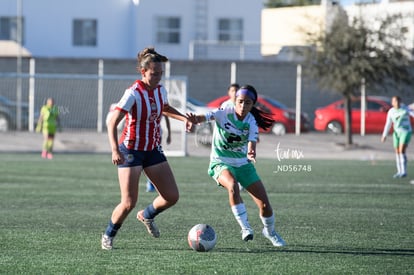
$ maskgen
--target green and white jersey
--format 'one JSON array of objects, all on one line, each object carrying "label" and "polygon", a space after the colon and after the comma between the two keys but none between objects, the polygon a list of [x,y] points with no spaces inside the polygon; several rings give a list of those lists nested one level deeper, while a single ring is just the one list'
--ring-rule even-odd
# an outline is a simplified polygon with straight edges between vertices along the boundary
[{"label": "green and white jersey", "polygon": [[258,127],[254,116],[250,113],[245,117],[243,121],[238,120],[233,107],[223,109],[217,109],[206,114],[207,120],[214,119],[215,121],[215,128],[213,133],[212,148],[210,159],[211,163],[224,163],[232,166],[239,167],[248,163],[247,156],[247,145],[250,140],[256,142],[258,137]]},{"label": "green and white jersey", "polygon": [[412,129],[410,119],[410,115],[414,117],[414,111],[409,109],[405,106],[400,106],[400,108],[398,109],[392,108],[388,111],[387,116],[386,122],[383,133],[383,136],[387,136],[388,133],[391,127],[393,124],[393,128],[396,133],[408,132],[412,132]]}]

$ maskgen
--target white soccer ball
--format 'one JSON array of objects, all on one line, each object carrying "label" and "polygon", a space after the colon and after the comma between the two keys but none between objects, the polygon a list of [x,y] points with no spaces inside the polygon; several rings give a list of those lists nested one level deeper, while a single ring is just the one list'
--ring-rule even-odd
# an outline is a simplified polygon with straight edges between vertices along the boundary
[{"label": "white soccer ball", "polygon": [[188,235],[188,242],[190,247],[194,250],[200,252],[205,252],[209,251],[214,248],[216,244],[217,238],[216,234],[213,228],[210,226],[206,224],[198,224],[194,226],[193,226],[189,232]]}]

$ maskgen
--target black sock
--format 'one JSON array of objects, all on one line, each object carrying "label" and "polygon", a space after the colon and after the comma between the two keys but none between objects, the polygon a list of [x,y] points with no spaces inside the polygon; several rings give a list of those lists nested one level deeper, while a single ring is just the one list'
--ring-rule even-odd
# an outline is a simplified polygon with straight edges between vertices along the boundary
[{"label": "black sock", "polygon": [[122,224],[113,224],[111,220],[110,220],[108,225],[105,231],[105,235],[109,236],[110,237],[114,237],[117,233],[118,229],[120,228]]}]

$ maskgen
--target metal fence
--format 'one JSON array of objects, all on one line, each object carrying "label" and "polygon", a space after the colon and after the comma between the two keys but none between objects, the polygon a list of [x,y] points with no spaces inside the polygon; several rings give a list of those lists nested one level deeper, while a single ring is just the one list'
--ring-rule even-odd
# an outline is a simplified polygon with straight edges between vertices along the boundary
[{"label": "metal fence", "polygon": [[283,45],[277,44],[263,44],[259,42],[229,42],[207,41],[201,40],[203,41],[191,41],[189,47],[189,60],[232,60],[237,61],[256,60],[262,60],[267,57],[271,56],[275,56]]},{"label": "metal fence", "polygon": [[[0,115],[3,114],[9,121],[10,128],[16,128],[19,124],[16,119],[21,118],[21,129],[33,131],[41,107],[49,97],[53,97],[58,108],[61,122],[64,129],[89,130],[95,130],[101,132],[105,130],[105,118],[112,103],[118,102],[125,90],[137,79],[137,75],[113,75],[93,74],[34,74],[0,73]],[[170,103],[180,111],[185,112],[186,92],[187,81],[185,77],[170,77],[162,79],[163,84],[169,92]],[[18,85],[19,80],[21,85]]]}]

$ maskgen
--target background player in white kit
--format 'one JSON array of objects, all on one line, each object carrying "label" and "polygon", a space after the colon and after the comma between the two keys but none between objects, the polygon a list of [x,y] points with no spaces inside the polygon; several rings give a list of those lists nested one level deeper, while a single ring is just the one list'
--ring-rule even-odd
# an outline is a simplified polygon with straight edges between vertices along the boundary
[{"label": "background player in white kit", "polygon": [[236,93],[239,89],[240,88],[239,84],[235,83],[234,83],[230,85],[227,90],[227,93],[229,97],[229,99],[223,102],[220,106],[222,108],[231,107],[229,106],[234,106],[235,104]]},{"label": "background player in white kit", "polygon": [[407,166],[407,162],[406,149],[411,139],[412,133],[412,129],[411,125],[410,116],[414,117],[414,111],[409,109],[407,106],[401,104],[401,98],[397,96],[393,96],[391,102],[393,107],[387,112],[387,117],[382,136],[381,141],[385,142],[386,138],[391,127],[393,124],[393,146],[395,149],[396,155],[396,159],[397,173],[393,177],[398,178],[407,177],[407,172],[406,170]]}]

